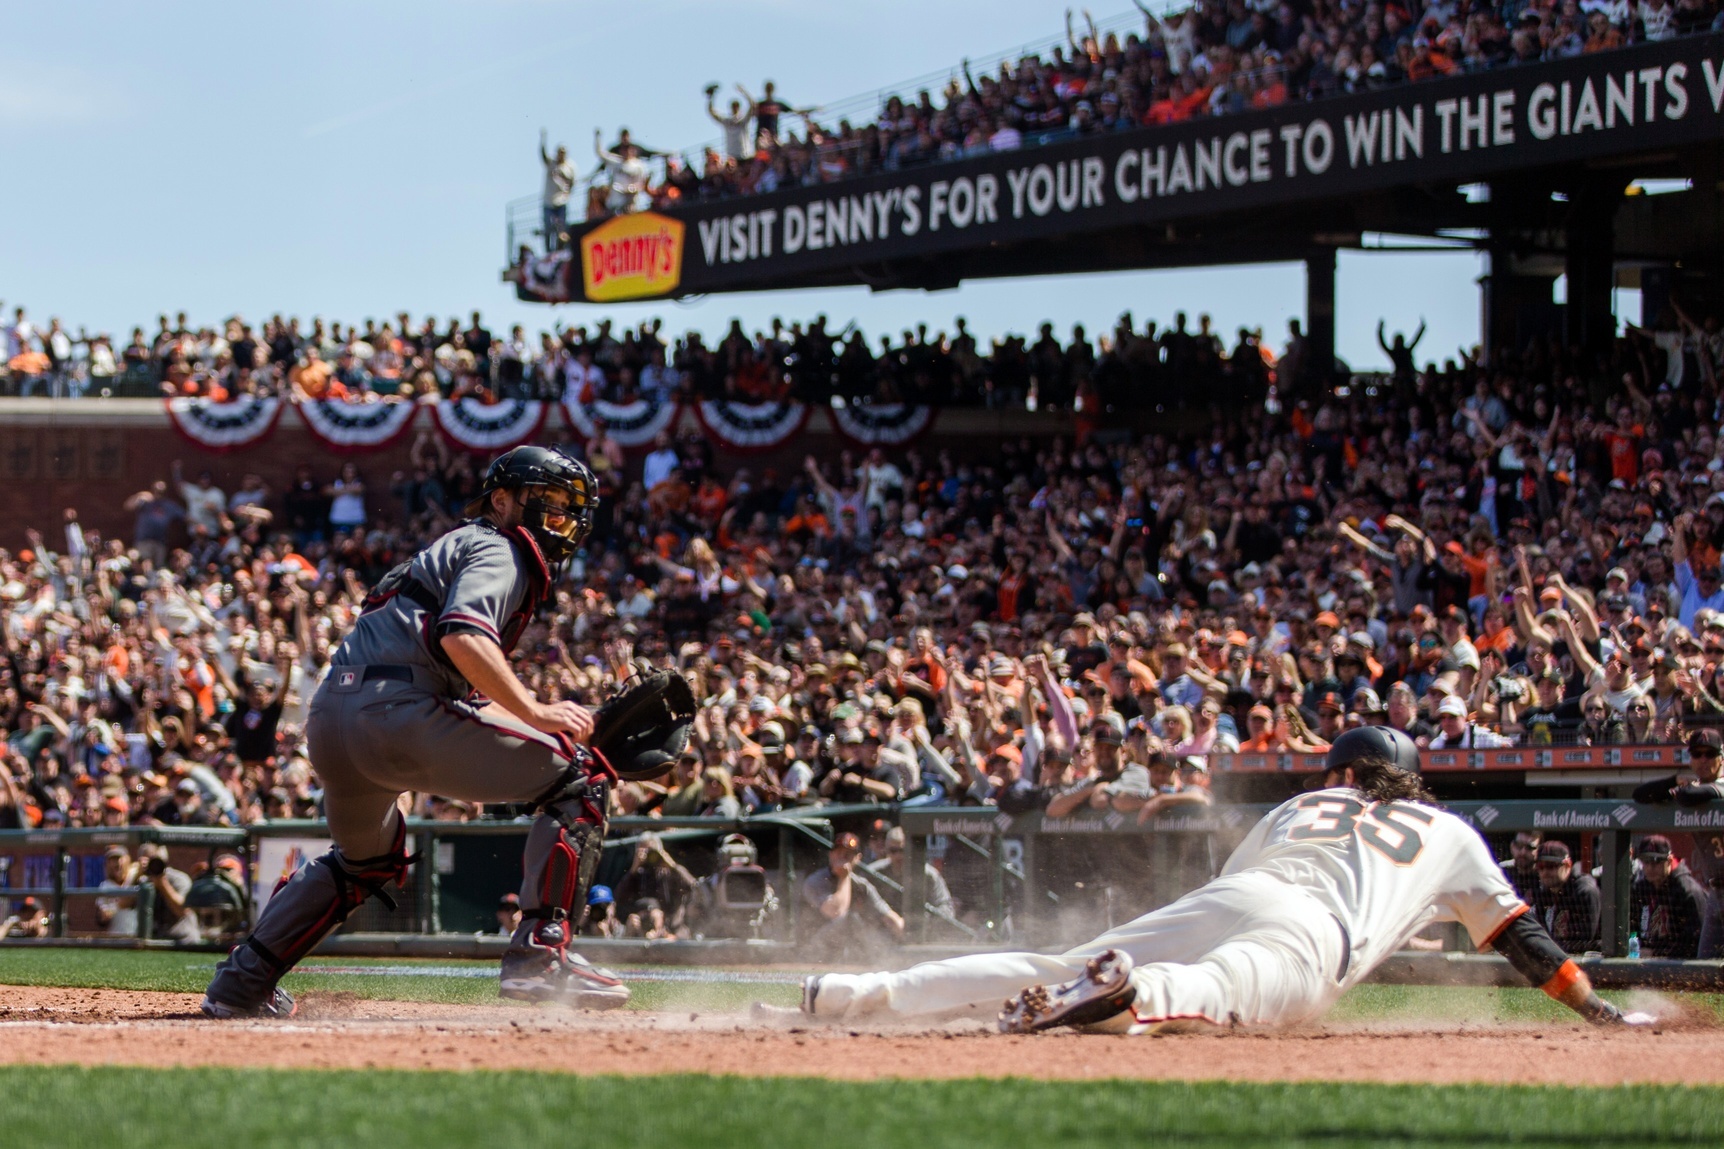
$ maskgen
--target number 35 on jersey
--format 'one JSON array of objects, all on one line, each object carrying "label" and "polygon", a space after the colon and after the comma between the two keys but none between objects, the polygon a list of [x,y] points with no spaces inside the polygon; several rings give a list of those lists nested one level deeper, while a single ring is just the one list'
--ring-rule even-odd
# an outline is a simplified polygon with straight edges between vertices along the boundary
[{"label": "number 35 on jersey", "polygon": [[1287,840],[1298,841],[1342,840],[1357,835],[1361,842],[1398,865],[1412,865],[1425,846],[1420,830],[1433,822],[1434,811],[1406,802],[1366,802],[1329,792],[1309,795],[1297,802],[1297,808],[1310,814],[1300,816],[1299,823],[1287,831]]}]

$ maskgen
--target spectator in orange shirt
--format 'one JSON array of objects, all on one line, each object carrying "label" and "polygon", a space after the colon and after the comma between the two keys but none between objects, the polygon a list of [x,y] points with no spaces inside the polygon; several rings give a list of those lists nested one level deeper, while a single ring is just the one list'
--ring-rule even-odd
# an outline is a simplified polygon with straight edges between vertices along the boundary
[{"label": "spectator in orange shirt", "polygon": [[790,539],[796,538],[826,540],[832,536],[831,523],[806,494],[798,497],[793,514],[785,519],[782,529],[783,536]]},{"label": "spectator in orange shirt", "polygon": [[199,651],[191,638],[183,637],[174,642],[179,656],[176,668],[178,680],[195,698],[201,717],[207,721],[215,714],[215,672]]},{"label": "spectator in orange shirt", "polygon": [[1409,80],[1418,81],[1452,74],[1457,70],[1456,65],[1447,57],[1421,41],[1417,42],[1402,41],[1397,52],[1398,61]]},{"label": "spectator in orange shirt", "polygon": [[1258,704],[1251,708],[1247,716],[1247,738],[1240,742],[1240,753],[1267,753],[1278,752],[1285,747],[1286,741],[1276,726],[1272,709],[1268,705]]},{"label": "spectator in orange shirt", "polygon": [[715,477],[709,474],[703,477],[690,502],[690,507],[694,515],[706,522],[715,523],[724,515],[728,501],[728,495],[724,486],[718,483]]},{"label": "spectator in orange shirt", "polygon": [[679,468],[675,468],[669,476],[655,485],[647,496],[649,509],[658,515],[680,515],[689,508],[693,493]]},{"label": "spectator in orange shirt", "polygon": [[1506,656],[1518,643],[1516,632],[1508,625],[1506,608],[1499,602],[1492,602],[1485,608],[1481,634],[1474,644],[1480,652],[1491,650]]},{"label": "spectator in orange shirt", "polygon": [[1288,90],[1278,53],[1270,52],[1264,56],[1268,65],[1262,78],[1263,84],[1254,94],[1251,101],[1255,108],[1266,108],[1278,106],[1287,102]]},{"label": "spectator in orange shirt", "polygon": [[112,641],[104,653],[103,666],[110,679],[118,680],[126,678],[130,672],[131,655],[123,640],[123,631],[118,627],[114,627],[112,633]]},{"label": "spectator in orange shirt", "polygon": [[1608,13],[1602,9],[1592,11],[1588,17],[1587,36],[1582,52],[1586,54],[1617,49],[1625,45],[1624,35],[1612,22]]},{"label": "spectator in orange shirt", "polygon": [[1468,540],[1468,545],[1449,544],[1449,548],[1457,555],[1470,580],[1469,599],[1475,600],[1491,595],[1491,577],[1498,564],[1498,557],[1493,541],[1482,534],[1474,534]]},{"label": "spectator in orange shirt", "polygon": [[936,647],[932,630],[927,627],[917,627],[912,636],[912,655],[904,661],[901,678],[914,680],[926,684],[927,692],[936,698],[944,692],[948,679],[943,658]]},{"label": "spectator in orange shirt", "polygon": [[329,364],[323,360],[315,347],[307,347],[305,360],[288,371],[295,398],[303,400],[346,399],[350,397],[348,390],[334,375]]},{"label": "spectator in orange shirt", "polygon": [[1200,86],[1192,73],[1188,72],[1179,77],[1175,86],[1165,98],[1152,102],[1145,118],[1148,124],[1163,124],[1183,121],[1190,118],[1206,105],[1213,89],[1206,85]]},{"label": "spectator in orange shirt", "polygon": [[1635,421],[1633,409],[1625,403],[1618,408],[1615,424],[1602,426],[1595,430],[1594,435],[1605,443],[1609,455],[1612,477],[1632,487],[1637,482],[1639,473],[1639,446],[1645,429]]}]

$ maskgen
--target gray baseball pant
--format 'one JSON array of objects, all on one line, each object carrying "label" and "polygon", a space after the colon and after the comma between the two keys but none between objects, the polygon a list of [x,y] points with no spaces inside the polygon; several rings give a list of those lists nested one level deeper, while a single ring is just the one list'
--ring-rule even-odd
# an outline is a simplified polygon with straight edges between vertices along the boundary
[{"label": "gray baseball pant", "polygon": [[[404,792],[419,791],[471,802],[531,802],[545,799],[569,781],[571,755],[555,737],[536,731],[494,706],[483,710],[436,694],[424,670],[405,667],[380,668],[398,678],[368,677],[366,667],[336,666],[313,697],[306,725],[311,761],[321,783],[333,850],[298,870],[272,897],[250,936],[220,964],[208,994],[227,1004],[254,1005],[268,1000],[278,980],[373,893],[388,898],[387,886],[405,884],[409,862],[398,801]],[[533,949],[532,932],[541,913],[559,909],[578,919],[603,836],[604,788],[599,785],[576,797],[558,799],[530,828],[523,858],[522,923],[514,948]],[[582,827],[572,839],[568,827]]]}]

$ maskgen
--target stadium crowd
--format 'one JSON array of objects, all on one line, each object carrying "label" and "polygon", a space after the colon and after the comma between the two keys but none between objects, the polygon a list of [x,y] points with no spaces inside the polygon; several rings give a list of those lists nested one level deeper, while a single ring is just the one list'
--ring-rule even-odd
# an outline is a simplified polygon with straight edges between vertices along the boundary
[{"label": "stadium crowd", "polygon": [[[950,333],[921,324],[871,345],[860,329],[831,330],[824,316],[748,332],[737,320],[712,344],[697,330],[672,337],[657,319],[620,331],[608,320],[529,335],[521,325],[493,334],[477,311],[467,320],[366,319],[362,325],[276,315],[257,327],[235,315],[218,327],[193,327],[184,313],[159,316],[153,336],[136,327],[116,360],[104,335],[69,337],[57,318],[39,329],[20,306],[0,333],[12,351],[0,376],[0,395],[120,394],[199,397],[222,401],[242,395],[365,401],[448,398],[634,401],[699,399],[897,402],[1004,409],[1071,410],[1092,421],[1109,413],[1268,403],[1277,414],[1284,398],[1321,389],[1325,381],[1295,319],[1277,355],[1260,330],[1238,328],[1230,346],[1205,314],[1192,326],[1182,311],[1164,328],[1151,318],[1139,328],[1129,311],[1097,337],[1078,324],[1064,341],[1044,322],[1033,338],[1010,333],[982,343],[959,316]],[[1560,348],[1538,344],[1509,372],[1560,375],[1547,390],[1582,390],[1594,406],[1596,384],[1581,385],[1576,369],[1634,373],[1653,390],[1657,380],[1711,387],[1724,357],[1724,331],[1715,315],[1693,318],[1675,301],[1651,329],[1633,328],[1609,360],[1582,364]],[[1445,390],[1501,374],[1474,353],[1460,349],[1440,365],[1427,359],[1423,374]],[[1417,376],[1420,334],[1385,339],[1378,339],[1396,382],[1407,385]]]},{"label": "stadium crowd", "polygon": [[[806,459],[801,468],[717,470],[706,439],[661,440],[633,460],[605,436],[565,445],[593,465],[604,493],[598,531],[516,656],[534,690],[596,702],[634,654],[680,665],[704,699],[692,749],[665,784],[627,783],[614,793],[617,812],[723,817],[810,803],[962,803],[1063,815],[1094,809],[1140,819],[1212,799],[1214,754],[1320,750],[1351,723],[1390,723],[1431,748],[1692,741],[1699,780],[1670,791],[1686,802],[1715,797],[1717,719],[1724,711],[1724,439],[1718,437],[1716,325],[1681,335],[1638,330],[1596,359],[1538,343],[1516,356],[1416,368],[1405,340],[1385,341],[1397,370],[1375,388],[1217,406],[1200,430],[1001,443],[984,458],[911,451]],[[126,503],[137,519],[130,538],[98,538],[69,507],[52,538],[34,532],[0,555],[4,664],[0,677],[0,827],[248,824],[315,813],[318,785],[300,738],[306,702],[371,583],[456,518],[476,487],[475,461],[426,432],[414,443],[411,469],[369,483],[358,466],[304,464],[286,491],[249,476],[232,492],[177,466]],[[1107,369],[1054,344],[1075,397]],[[419,814],[462,820],[485,812],[420,794]],[[619,341],[582,343],[577,355],[623,371]],[[1171,386],[1188,368],[1144,352]],[[841,883],[863,853],[860,846],[830,872]]]},{"label": "stadium crowd", "polygon": [[[0,325],[9,352],[0,373],[0,394],[19,396],[129,395],[207,398],[219,402],[245,395],[365,401],[450,398],[632,401],[721,398],[752,402],[789,398],[824,404],[834,399],[1065,410],[1082,401],[1124,407],[1150,402],[1180,406],[1203,395],[1226,403],[1264,397],[1275,360],[1258,331],[1239,329],[1230,350],[1206,314],[1191,328],[1183,311],[1164,331],[1152,319],[1139,332],[1129,314],[1096,340],[1079,324],[1064,342],[1044,323],[1034,338],[1010,333],[982,345],[959,316],[950,335],[921,324],[873,347],[860,329],[830,330],[824,316],[748,332],[735,320],[714,344],[690,330],[670,341],[657,320],[619,331],[608,321],[528,335],[521,325],[493,334],[477,311],[466,321],[413,320],[406,313],[361,325],[276,315],[256,327],[237,315],[216,326],[193,326],[185,314],[159,316],[152,334],[136,326],[116,357],[108,334],[68,333],[57,317],[41,328],[18,306],[10,323]],[[1295,371],[1305,360],[1302,336],[1294,323],[1288,345]]]},{"label": "stadium crowd", "polygon": [[[1717,0],[1567,0],[1542,3],[1334,3],[1324,0],[1206,0],[1159,18],[1138,0],[1145,24],[1140,34],[1100,33],[1086,12],[1081,35],[1067,9],[1065,46],[999,63],[996,70],[973,76],[967,60],[942,91],[888,96],[873,122],[822,122],[820,108],[796,108],[767,81],[758,97],[740,86],[722,111],[716,104],[718,85],[707,86],[707,112],[723,132],[723,145],[706,148],[699,162],[641,147],[624,132],[611,148],[593,145],[601,166],[588,182],[587,218],[675,203],[761,193],[1110,132],[1257,109],[1451,75],[1577,56],[1724,27]],[[540,148],[547,172],[544,196],[547,243],[556,245],[578,177],[564,149],[550,155]]]}]

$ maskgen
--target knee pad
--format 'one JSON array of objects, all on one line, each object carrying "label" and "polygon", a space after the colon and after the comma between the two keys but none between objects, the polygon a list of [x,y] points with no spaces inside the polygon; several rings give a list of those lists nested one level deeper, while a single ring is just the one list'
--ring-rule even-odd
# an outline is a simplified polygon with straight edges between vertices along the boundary
[{"label": "knee pad", "polygon": [[[550,813],[554,806],[584,795],[595,780],[603,784],[615,774],[591,748],[564,739],[568,761],[562,773],[551,787],[531,801],[531,805],[536,811]],[[602,815],[603,804],[599,808]]]},{"label": "knee pad", "polygon": [[343,902],[352,898],[352,908],[356,909],[367,896],[376,896],[393,912],[399,904],[388,888],[405,889],[411,866],[418,860],[418,856],[407,853],[405,822],[398,818],[394,844],[389,852],[371,858],[349,859],[337,848],[333,848],[317,861],[329,866],[343,892]]},{"label": "knee pad", "polygon": [[302,868],[276,895],[282,907],[274,899],[245,944],[262,960],[271,977],[277,977],[293,966],[374,894],[393,911],[399,905],[387,887],[403,888],[411,866],[417,859],[407,853],[405,824],[399,819],[391,851],[373,858],[349,859],[335,847]]}]

